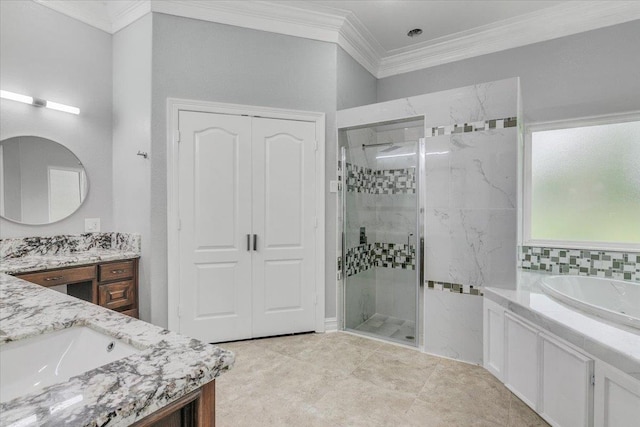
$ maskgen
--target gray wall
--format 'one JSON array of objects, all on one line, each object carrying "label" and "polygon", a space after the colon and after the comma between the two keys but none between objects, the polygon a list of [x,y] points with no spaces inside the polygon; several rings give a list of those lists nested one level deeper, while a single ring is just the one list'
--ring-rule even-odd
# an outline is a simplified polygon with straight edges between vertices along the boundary
[{"label": "gray wall", "polygon": [[337,110],[345,109],[375,103],[377,90],[377,79],[371,74],[340,47],[337,47]]},{"label": "gray wall", "polygon": [[530,121],[542,121],[621,112],[640,109],[640,20],[632,22],[474,58],[382,79],[378,81],[377,101],[383,101],[518,76],[520,77],[525,118]]},{"label": "gray wall", "polygon": [[[166,221],[167,215],[166,174],[166,99],[170,97],[326,112],[326,142],[327,180],[335,175],[336,142],[335,137],[336,83],[336,45],[327,43],[161,14],[153,14],[152,116],[151,219],[151,244],[154,249],[151,266],[152,300],[151,320],[154,324],[167,325],[167,244]],[[326,235],[327,276],[326,293],[326,312],[328,317],[335,316],[335,225],[327,227]],[[327,222],[335,222],[335,194],[329,194],[327,185]]]},{"label": "gray wall", "polygon": [[151,87],[152,45],[152,15],[149,14],[114,34],[113,39],[113,200],[114,229],[123,232],[137,232],[141,234],[142,250],[139,271],[139,292],[140,318],[149,321],[151,317],[151,287],[149,269],[152,250],[149,219],[150,215],[150,178],[152,157],[147,159],[137,155],[138,151],[150,153],[151,143]]},{"label": "gray wall", "polygon": [[1,1],[0,6],[0,85],[3,89],[79,107],[81,111],[79,116],[2,99],[0,107],[0,139],[22,135],[36,135],[56,141],[73,151],[86,168],[90,191],[84,205],[70,217],[54,224],[42,226],[26,226],[0,219],[0,238],[84,232],[84,217],[100,217],[103,231],[113,228],[112,213],[111,111],[112,100],[111,43],[110,35],[31,1]]}]

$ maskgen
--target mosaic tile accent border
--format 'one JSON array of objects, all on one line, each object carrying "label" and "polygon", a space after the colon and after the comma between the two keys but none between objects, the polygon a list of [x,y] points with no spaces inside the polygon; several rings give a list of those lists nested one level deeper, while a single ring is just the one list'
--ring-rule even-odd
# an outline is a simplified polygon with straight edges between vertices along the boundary
[{"label": "mosaic tile accent border", "polygon": [[427,285],[428,289],[431,289],[443,291],[449,291],[455,293],[474,295],[479,296],[483,296],[483,293],[480,288],[475,288],[471,285],[465,285],[445,282],[431,281],[427,281]]},{"label": "mosaic tile accent border", "polygon": [[507,118],[495,119],[475,122],[460,124],[455,124],[444,126],[431,128],[431,132],[427,131],[426,137],[431,137],[447,135],[473,132],[490,130],[491,129],[500,129],[513,127],[517,127],[517,117],[509,117]]},{"label": "mosaic tile accent border", "polygon": [[360,273],[374,267],[405,269],[415,270],[416,247],[413,245],[374,242],[376,243],[363,244],[347,250],[345,261],[345,272],[347,277]]},{"label": "mosaic tile accent border", "polygon": [[555,274],[581,275],[590,276],[607,277],[615,279],[635,281],[640,282],[640,253],[573,249],[538,247],[522,246],[519,250],[518,266],[524,270],[549,272]]},{"label": "mosaic tile accent border", "polygon": [[380,170],[375,170],[348,163],[346,163],[347,183],[347,191],[350,192],[374,194],[415,194],[416,190],[416,177],[415,168]]},{"label": "mosaic tile accent border", "polygon": [[136,233],[99,232],[101,233],[87,233],[76,235],[60,235],[43,237],[10,238],[4,239],[0,239],[0,259],[11,259],[29,256],[57,255],[88,251],[95,249],[112,249],[140,253],[140,235]]}]

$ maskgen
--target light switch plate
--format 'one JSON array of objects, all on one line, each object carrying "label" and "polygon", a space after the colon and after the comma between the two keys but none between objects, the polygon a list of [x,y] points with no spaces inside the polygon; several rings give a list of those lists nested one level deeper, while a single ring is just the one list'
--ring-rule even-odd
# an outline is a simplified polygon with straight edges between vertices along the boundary
[{"label": "light switch plate", "polygon": [[330,181],[330,193],[335,193],[339,192],[340,186],[340,182],[338,181]]},{"label": "light switch plate", "polygon": [[100,218],[85,218],[85,232],[99,232],[100,230]]}]

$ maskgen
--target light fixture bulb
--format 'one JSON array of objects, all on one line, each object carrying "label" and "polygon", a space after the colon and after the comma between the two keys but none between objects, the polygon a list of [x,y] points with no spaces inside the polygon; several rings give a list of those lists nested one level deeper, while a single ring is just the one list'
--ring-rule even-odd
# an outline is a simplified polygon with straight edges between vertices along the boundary
[{"label": "light fixture bulb", "polygon": [[46,101],[45,106],[47,108],[78,115],[80,113],[80,109],[76,107],[66,105],[50,101]]},{"label": "light fixture bulb", "polygon": [[16,101],[28,104],[33,104],[33,99],[32,97],[4,90],[0,90],[0,98]]}]

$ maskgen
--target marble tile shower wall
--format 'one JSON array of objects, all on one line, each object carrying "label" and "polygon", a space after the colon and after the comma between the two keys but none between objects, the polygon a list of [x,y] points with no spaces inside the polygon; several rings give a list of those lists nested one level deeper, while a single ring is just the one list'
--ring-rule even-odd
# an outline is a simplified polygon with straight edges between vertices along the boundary
[{"label": "marble tile shower wall", "polygon": [[375,170],[363,167],[346,162],[347,180],[347,191],[350,192],[374,194],[415,194],[416,190],[416,177],[415,168],[410,168],[386,170]]},{"label": "marble tile shower wall", "polygon": [[510,121],[510,127],[457,133],[426,138],[425,177],[426,197],[425,222],[426,227],[425,252],[425,283],[430,288],[473,294],[482,286],[513,287],[516,279],[516,268],[513,251],[517,243],[517,220],[516,209],[517,187],[517,127],[512,127]]},{"label": "marble tile shower wall", "polygon": [[518,266],[524,270],[541,271],[557,274],[579,275],[605,277],[623,280],[627,280],[640,282],[640,253],[630,252],[622,252],[595,250],[587,250],[556,248],[522,246],[519,250]]}]

